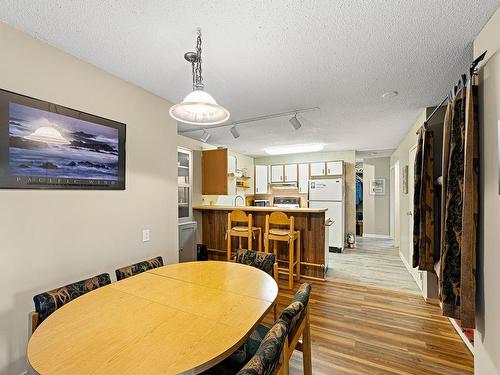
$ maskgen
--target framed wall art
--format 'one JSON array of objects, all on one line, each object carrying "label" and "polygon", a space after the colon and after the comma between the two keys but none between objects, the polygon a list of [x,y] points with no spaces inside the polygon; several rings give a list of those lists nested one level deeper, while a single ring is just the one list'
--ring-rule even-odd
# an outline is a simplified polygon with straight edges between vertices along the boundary
[{"label": "framed wall art", "polygon": [[372,195],[385,195],[385,179],[381,178],[377,178],[379,179],[371,179],[370,181],[369,194]]},{"label": "framed wall art", "polygon": [[125,124],[44,101],[0,89],[0,188],[9,189],[80,189],[125,190],[125,151],[126,129]]}]

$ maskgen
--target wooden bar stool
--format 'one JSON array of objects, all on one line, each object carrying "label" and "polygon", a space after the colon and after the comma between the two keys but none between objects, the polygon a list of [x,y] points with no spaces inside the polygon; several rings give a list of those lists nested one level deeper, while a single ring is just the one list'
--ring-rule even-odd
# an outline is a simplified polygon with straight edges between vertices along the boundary
[{"label": "wooden bar stool", "polygon": [[[279,241],[285,241],[289,243],[288,268],[278,268],[279,271],[286,271],[288,274],[288,285],[289,289],[293,289],[293,281],[294,267],[295,269],[297,282],[300,278],[300,260],[301,256],[300,241],[300,231],[294,229],[294,217],[290,215],[290,219],[284,212],[274,212],[269,215],[266,215],[264,243],[265,252],[269,252],[269,241],[273,241],[273,252],[275,253],[277,262],[287,262],[279,259],[277,245]],[[272,225],[279,226],[272,228]]]},{"label": "wooden bar stool", "polygon": [[[239,249],[242,249],[242,238],[247,238],[248,242],[248,250],[252,250],[253,240],[257,232],[258,236],[257,243],[258,247],[258,251],[262,251],[262,229],[259,227],[253,227],[253,221],[252,214],[247,214],[241,210],[234,210],[228,214],[228,219],[226,235],[227,245],[227,260],[231,261],[232,252],[231,247],[232,237],[239,237]],[[241,224],[233,227],[233,223]],[[245,224],[247,225],[240,225]]]}]

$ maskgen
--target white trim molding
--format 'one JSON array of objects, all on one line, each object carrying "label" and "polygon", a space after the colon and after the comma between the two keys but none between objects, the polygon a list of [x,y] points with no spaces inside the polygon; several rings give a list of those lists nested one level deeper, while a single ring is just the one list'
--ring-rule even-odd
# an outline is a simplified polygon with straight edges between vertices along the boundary
[{"label": "white trim molding", "polygon": [[363,233],[362,237],[373,238],[387,239],[391,239],[393,238],[389,235],[385,235],[373,234]]},{"label": "white trim molding", "polygon": [[417,275],[412,268],[403,255],[401,251],[399,251],[399,255],[403,263],[412,277],[413,277],[416,283],[420,290],[422,290],[422,288],[419,283],[421,281],[419,280]]},{"label": "white trim molding", "polygon": [[461,327],[459,327],[454,318],[448,318],[450,321],[452,325],[459,335],[464,342],[467,347],[474,357],[474,348],[470,341],[469,340],[465,335],[462,330]]}]

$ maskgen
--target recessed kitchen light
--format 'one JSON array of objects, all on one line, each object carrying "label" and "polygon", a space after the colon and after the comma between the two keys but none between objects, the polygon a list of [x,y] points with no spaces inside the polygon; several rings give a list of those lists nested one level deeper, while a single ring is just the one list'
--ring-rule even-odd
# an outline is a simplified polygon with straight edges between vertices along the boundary
[{"label": "recessed kitchen light", "polygon": [[388,99],[393,98],[397,96],[398,96],[399,93],[396,91],[391,91],[384,93],[382,96],[383,99]]},{"label": "recessed kitchen light", "polygon": [[265,148],[265,152],[270,155],[277,155],[292,154],[312,152],[321,151],[325,145],[322,144],[304,144],[300,145],[293,145],[281,146]]}]

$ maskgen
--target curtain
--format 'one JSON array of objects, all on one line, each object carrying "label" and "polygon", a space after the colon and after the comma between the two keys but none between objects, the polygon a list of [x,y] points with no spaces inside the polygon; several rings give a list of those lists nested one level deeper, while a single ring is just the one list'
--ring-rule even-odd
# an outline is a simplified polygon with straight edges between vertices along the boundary
[{"label": "curtain", "polygon": [[475,328],[475,312],[476,282],[475,278],[478,219],[478,191],[479,171],[478,148],[477,93],[477,86],[469,83],[468,87],[460,91],[452,102],[448,105],[445,120],[443,138],[443,188],[442,195],[443,207],[441,253],[440,260],[441,264],[439,281],[443,312],[444,315],[461,320],[462,327]]},{"label": "curtain", "polygon": [[434,180],[433,133],[422,128],[418,132],[418,139],[414,169],[414,182],[413,235],[413,256],[412,260],[413,266],[422,271],[434,271],[434,265],[436,261],[434,247]]}]

